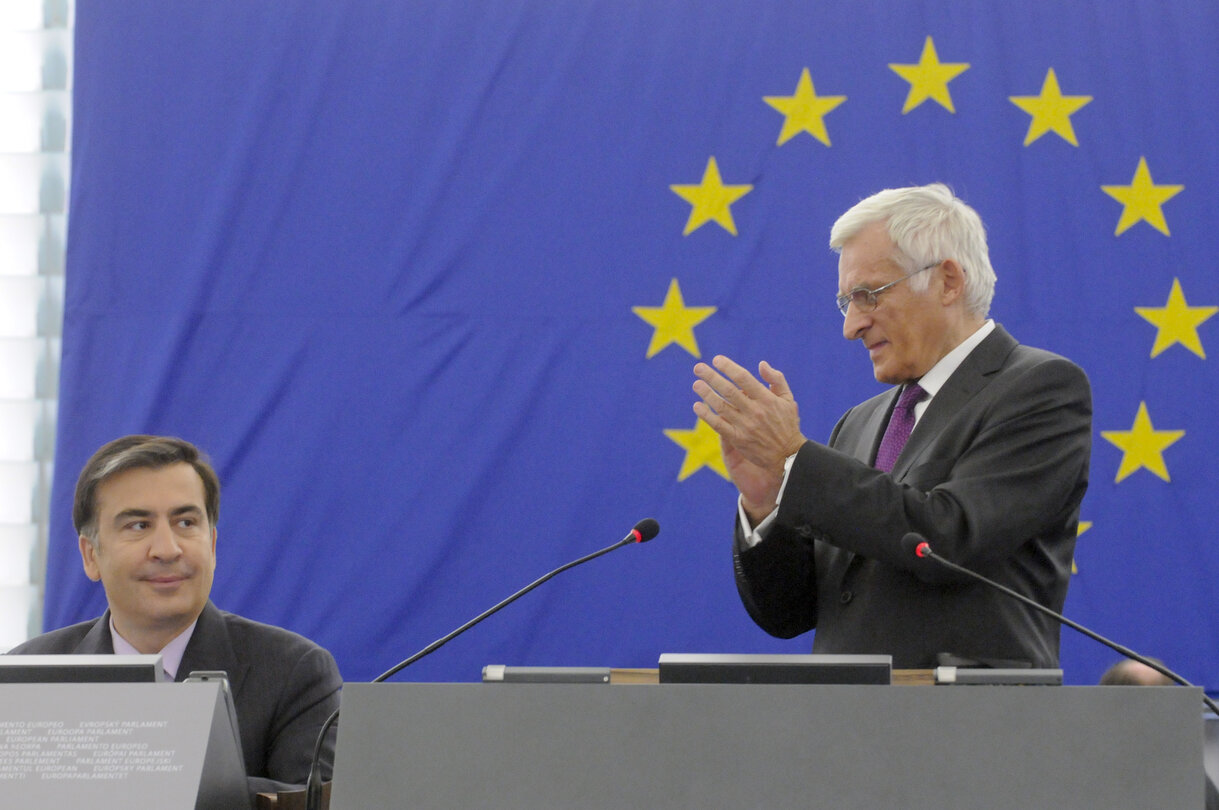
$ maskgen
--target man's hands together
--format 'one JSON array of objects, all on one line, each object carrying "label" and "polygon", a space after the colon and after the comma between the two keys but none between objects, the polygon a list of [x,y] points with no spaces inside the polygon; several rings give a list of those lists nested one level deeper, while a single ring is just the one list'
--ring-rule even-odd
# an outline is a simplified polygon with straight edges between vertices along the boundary
[{"label": "man's hands together", "polygon": [[702,399],[693,405],[696,415],[708,424],[721,438],[724,460],[733,481],[740,491],[745,511],[755,526],[775,508],[784,473],[784,460],[796,452],[806,441],[800,430],[797,404],[783,374],[764,361],[759,364],[760,381],[744,368],[723,355],[716,355],[711,364],[701,363],[695,364],[693,391]]}]

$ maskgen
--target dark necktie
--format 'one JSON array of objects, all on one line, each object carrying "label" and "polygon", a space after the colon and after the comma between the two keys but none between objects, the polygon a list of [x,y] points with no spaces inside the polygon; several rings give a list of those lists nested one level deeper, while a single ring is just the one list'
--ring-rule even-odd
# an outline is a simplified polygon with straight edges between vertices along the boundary
[{"label": "dark necktie", "polygon": [[916,382],[904,388],[894,409],[879,448],[874,467],[888,473],[893,469],[895,462],[905,445],[915,424],[914,410],[916,405],[924,397],[925,391]]}]

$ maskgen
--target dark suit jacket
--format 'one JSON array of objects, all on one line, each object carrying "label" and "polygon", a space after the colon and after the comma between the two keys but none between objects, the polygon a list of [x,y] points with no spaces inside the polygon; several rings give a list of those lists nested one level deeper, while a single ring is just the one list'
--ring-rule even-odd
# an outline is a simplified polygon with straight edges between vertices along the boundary
[{"label": "dark suit jacket", "polygon": [[[284,785],[303,785],[307,778],[317,737],[326,718],[339,707],[341,676],[331,653],[300,635],[219,610],[209,601],[199,618],[177,672],[176,681],[182,681],[194,670],[222,670],[227,672],[234,700],[251,792],[272,791]],[[102,617],[43,634],[11,650],[9,654],[113,654],[108,610]],[[334,736],[331,732],[323,758],[326,779],[334,757]]]},{"label": "dark suit jacket", "polygon": [[1087,485],[1091,432],[1091,391],[1084,372],[1065,358],[1019,344],[999,326],[957,368],[928,406],[890,474],[871,467],[898,392],[896,388],[852,408],[835,427],[829,447],[810,441],[797,453],[771,533],[756,547],[746,548],[739,524],[734,551],[737,587],[748,613],[770,634],[787,638],[815,628],[813,652],[892,655],[897,668],[930,668],[945,654],[999,666],[1058,667],[1059,624],[1012,598],[904,552],[900,541],[907,532],[920,532],[939,555],[985,575],[1055,611],[1061,611],[1071,570],[1080,503]]}]

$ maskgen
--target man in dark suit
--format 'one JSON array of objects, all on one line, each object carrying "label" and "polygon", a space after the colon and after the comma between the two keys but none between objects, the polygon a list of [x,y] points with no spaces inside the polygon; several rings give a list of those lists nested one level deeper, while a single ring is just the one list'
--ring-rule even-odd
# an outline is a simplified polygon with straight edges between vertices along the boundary
[{"label": "man in dark suit", "polygon": [[[326,718],[338,708],[341,677],[331,653],[298,634],[219,610],[209,599],[215,567],[220,483],[209,463],[193,445],[175,438],[136,435],[117,439],[100,448],[85,466],[77,482],[73,513],[85,574],[104,586],[109,608],[101,617],[47,633],[13,649],[10,654],[58,654],[161,653],[169,677],[182,682],[194,670],[222,670],[229,674],[251,793],[270,792],[306,782],[317,737]],[[334,735],[330,735],[323,758],[325,769],[333,762]]]},{"label": "man in dark suit", "polygon": [[840,253],[838,303],[847,340],[860,340],[869,353],[876,378],[895,387],[853,408],[837,423],[827,447],[801,434],[796,402],[783,375],[764,361],[759,366],[761,381],[724,355],[695,366],[696,413],[720,434],[726,464],[740,493],[733,559],[739,591],[750,617],[772,635],[788,638],[815,628],[813,652],[892,655],[895,668],[928,668],[943,664],[1013,667],[1058,667],[1059,625],[1014,599],[913,556],[901,540],[909,532],[921,534],[939,555],[973,569],[1058,612],[1063,606],[1070,574],[1080,503],[1086,490],[1091,438],[1091,392],[1084,372],[1063,357],[1020,345],[988,316],[994,285],[982,220],[944,185],[883,190],[843,213],[831,231],[831,248]]}]

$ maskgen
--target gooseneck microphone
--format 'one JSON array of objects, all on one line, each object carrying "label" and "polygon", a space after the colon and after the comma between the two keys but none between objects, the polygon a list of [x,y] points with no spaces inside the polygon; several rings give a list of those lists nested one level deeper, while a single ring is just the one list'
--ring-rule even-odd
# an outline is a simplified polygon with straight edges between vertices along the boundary
[{"label": "gooseneck microphone", "polygon": [[378,676],[371,683],[384,681],[406,667],[429,654],[506,606],[552,578],[563,572],[630,544],[647,542],[655,537],[659,532],[659,526],[656,520],[650,518],[640,521],[621,541],[570,562],[546,574],[464,624]]},{"label": "gooseneck microphone", "polygon": [[[1014,598],[1061,623],[1106,646],[1125,657],[1147,666],[1171,679],[1179,685],[1190,687],[1194,685],[1164,666],[1094,632],[1029,598],[999,583],[936,554],[923,536],[913,531],[902,537],[901,544],[904,552],[918,558],[931,560],[945,568],[973,579]],[[1219,715],[1219,706],[1204,693],[1201,699],[1209,709]]]},{"label": "gooseneck microphone", "polygon": [[[648,518],[638,522],[623,539],[598,551],[583,556],[549,572],[454,630],[389,669],[370,682],[375,683],[384,681],[424,657],[552,578],[563,572],[614,551],[626,545],[644,543],[656,537],[660,529],[656,519]],[[325,720],[316,742],[306,788],[306,810],[321,810],[322,784],[320,760],[326,734],[339,716],[338,709]]]}]

